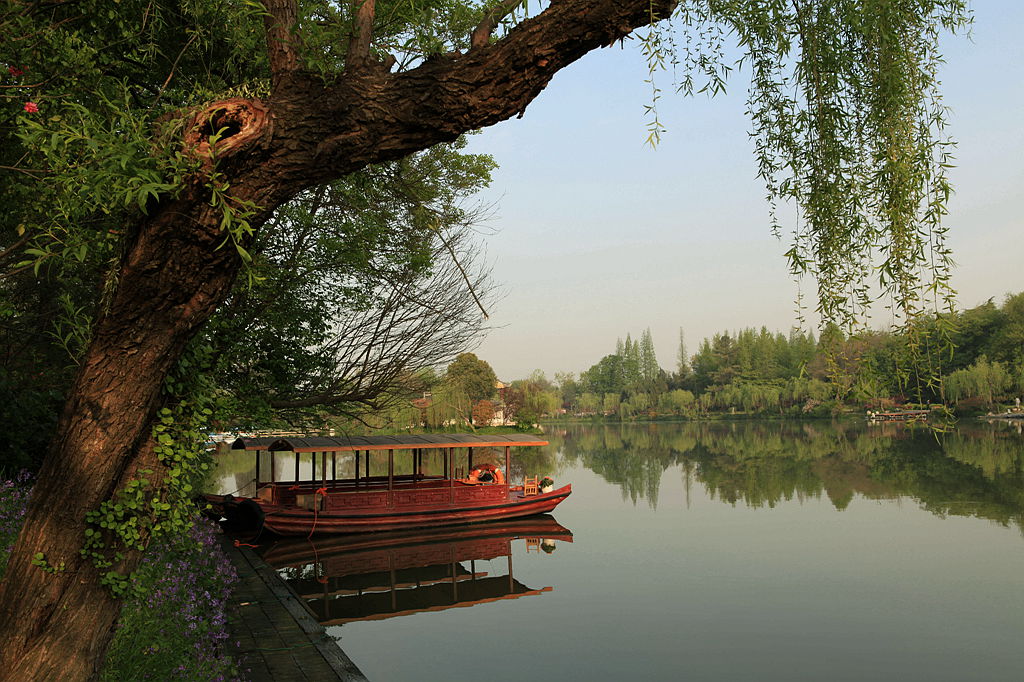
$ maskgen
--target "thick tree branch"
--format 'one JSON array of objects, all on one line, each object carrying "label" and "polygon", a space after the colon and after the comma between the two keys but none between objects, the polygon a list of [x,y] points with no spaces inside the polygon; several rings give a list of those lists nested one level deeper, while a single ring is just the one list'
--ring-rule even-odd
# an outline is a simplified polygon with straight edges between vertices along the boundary
[{"label": "thick tree branch", "polygon": [[266,0],[265,5],[267,12],[264,17],[268,54],[271,70],[272,85],[275,90],[292,74],[298,70],[299,66],[298,50],[299,40],[296,33],[298,16],[296,0]]},{"label": "thick tree branch", "polygon": [[351,4],[355,22],[355,26],[350,38],[346,60],[346,65],[350,68],[358,68],[364,66],[368,62],[370,54],[369,48],[372,38],[372,32],[375,15],[375,0],[352,0]]},{"label": "thick tree branch", "polygon": [[565,0],[553,3],[537,16],[524,21],[499,40],[472,50],[466,55],[432,57],[416,68],[402,73],[359,71],[346,73],[334,85],[322,86],[310,80],[304,86],[302,97],[278,97],[270,104],[281,127],[275,131],[276,142],[290,151],[276,170],[283,187],[295,184],[292,193],[312,184],[340,177],[373,163],[399,158],[522,113],[557,72],[593,49],[612,44],[635,29],[669,15],[676,0]]},{"label": "thick tree branch", "polygon": [[504,0],[489,11],[484,18],[471,34],[471,46],[474,48],[484,46],[488,44],[493,33],[499,22],[516,8],[522,4],[522,0]]}]

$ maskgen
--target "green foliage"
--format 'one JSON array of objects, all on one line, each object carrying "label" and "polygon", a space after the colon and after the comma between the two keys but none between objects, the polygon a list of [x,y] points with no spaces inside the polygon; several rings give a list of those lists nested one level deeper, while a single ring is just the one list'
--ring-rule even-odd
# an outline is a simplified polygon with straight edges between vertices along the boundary
[{"label": "green foliage", "polygon": [[[87,260],[100,264],[115,256],[127,224],[159,196],[176,193],[198,164],[180,145],[174,118],[183,107],[198,104],[256,80],[266,66],[259,18],[231,3],[168,3],[125,0],[116,4],[94,0],[84,3],[64,4],[21,10],[12,6],[0,14],[0,26],[8,39],[0,50],[0,62],[9,67],[4,89],[0,91],[0,148],[8,179],[6,190],[20,210],[0,218],[0,227],[32,237],[28,254],[39,268],[46,261],[63,270]],[[22,112],[24,101],[36,103],[39,112]]]},{"label": "green foliage", "polygon": [[[749,327],[734,333],[723,332],[702,340],[697,352],[685,364],[691,370],[643,392],[643,378],[628,381],[632,356],[641,357],[635,348],[647,345],[645,337],[640,344],[619,340],[616,354],[606,356],[580,376],[579,388],[582,392],[573,407],[576,414],[614,413],[625,418],[639,418],[647,415],[689,417],[716,411],[783,416],[829,416],[846,408],[889,409],[907,402],[907,386],[899,380],[899,368],[907,363],[914,339],[904,333],[867,331],[848,336],[832,324],[824,329],[820,338],[794,329],[787,335]],[[942,384],[928,387],[915,395],[924,403],[957,403],[966,411],[994,408],[1001,400],[1011,404],[1015,395],[1024,395],[1024,294],[1009,295],[1000,308],[990,301],[959,313],[920,317],[916,323],[923,331],[914,338],[927,338],[929,328],[941,325],[951,329],[954,346],[948,365],[956,369],[942,376]]]},{"label": "green foliage", "polygon": [[[6,398],[0,415],[19,428],[0,456],[0,464],[38,467],[78,357],[90,339],[92,323],[116,287],[119,260],[135,226],[159,198],[175,197],[188,182],[195,182],[201,163],[180,145],[180,114],[188,107],[255,83],[266,64],[260,19],[231,2],[90,2],[49,5],[11,5],[0,11],[0,26],[6,38],[0,49],[0,172],[4,173],[3,198],[7,210],[0,214],[0,245],[3,249],[0,315],[6,318],[0,334],[6,360],[0,367],[0,393]],[[223,214],[227,239],[244,233],[247,207],[232,199],[214,167],[207,178],[211,200]],[[31,101],[38,111],[25,111],[25,101]]]},{"label": "green foliage", "polygon": [[[6,365],[0,365],[0,392],[11,391],[1,411],[25,425],[24,434],[10,440],[0,462],[36,467],[44,449],[74,364],[90,337],[91,325],[116,287],[119,261],[134,235],[134,227],[159,200],[179,196],[183,189],[198,190],[221,217],[222,248],[235,249],[248,274],[206,336],[218,351],[217,380],[235,395],[235,412],[255,421],[276,419],[267,397],[286,400],[317,393],[333,382],[331,346],[339,319],[379,305],[384,285],[416,297],[428,283],[441,245],[469,261],[454,231],[474,218],[465,197],[488,183],[493,161],[485,155],[462,154],[464,139],[363,171],[332,186],[326,211],[310,209],[310,193],[284,208],[256,237],[249,221],[258,207],[236,197],[219,169],[215,143],[225,130],[212,130],[210,158],[198,159],[181,145],[181,117],[190,107],[230,96],[264,96],[269,93],[261,6],[257,3],[142,3],[126,0],[115,4],[92,2],[0,11],[0,23],[9,39],[0,50],[0,165],[5,178],[4,198],[18,209],[0,214],[0,248],[13,245],[5,265],[10,276],[0,284],[0,316],[8,315]],[[463,23],[478,22],[482,9],[437,2],[378,5],[378,19],[390,18],[382,36],[415,20],[433,20],[437,12],[459,15]],[[34,114],[22,110],[27,98],[39,105]],[[36,336],[53,337],[44,344],[25,341]]]},{"label": "green foliage", "polygon": [[986,407],[992,407],[996,398],[1005,396],[1008,391],[1014,388],[1020,389],[1013,376],[1002,363],[989,361],[983,356],[967,368],[957,370],[944,378],[944,387],[949,400],[956,402],[978,398]]},{"label": "green foliage", "polygon": [[[848,334],[862,328],[875,300],[884,300],[908,335],[904,355],[893,369],[900,385],[922,394],[937,389],[941,372],[935,359],[951,347],[949,325],[922,328],[915,323],[925,311],[953,311],[954,293],[950,284],[951,258],[942,221],[951,191],[948,175],[954,146],[945,131],[947,113],[939,95],[940,33],[965,31],[972,21],[966,0],[803,0],[790,3],[741,0],[685,0],[677,5],[671,22],[654,25],[641,41],[653,83],[648,142],[655,144],[663,131],[655,108],[661,92],[654,83],[655,72],[670,67],[683,94],[722,92],[732,68],[727,62],[727,37],[735,40],[741,55],[736,65],[750,70],[751,80],[747,104],[759,173],[766,186],[772,233],[792,232],[791,246],[786,255],[794,277],[814,276],[818,286],[817,310],[825,324],[836,324]],[[783,219],[795,209],[796,220]]]},{"label": "green foliage", "polygon": [[495,395],[497,378],[491,366],[472,353],[462,353],[447,367],[445,381],[462,392],[472,402],[488,399]]},{"label": "green foliage", "polygon": [[[324,410],[337,414],[365,412],[378,395],[406,390],[407,379],[424,366],[447,362],[482,324],[476,304],[462,305],[468,296],[462,275],[442,292],[433,291],[439,278],[447,274],[453,252],[465,268],[471,269],[473,253],[466,237],[475,212],[465,204],[469,194],[488,184],[494,164],[488,155],[464,154],[465,138],[397,161],[378,165],[324,186],[303,193],[277,211],[250,246],[252,285],[238,285],[206,329],[208,341],[219,350],[215,373],[219,386],[232,394],[231,423],[243,428],[281,418],[295,424],[307,420],[322,423]],[[403,320],[428,321],[415,331],[416,341],[399,343]],[[311,396],[323,396],[322,402],[287,409],[274,406],[303,400]],[[472,283],[479,296],[486,296],[487,282],[480,277]],[[448,338],[428,347],[416,344],[442,335]],[[442,351],[439,357],[425,358],[422,350]],[[366,364],[360,354],[370,352],[377,362]]]}]

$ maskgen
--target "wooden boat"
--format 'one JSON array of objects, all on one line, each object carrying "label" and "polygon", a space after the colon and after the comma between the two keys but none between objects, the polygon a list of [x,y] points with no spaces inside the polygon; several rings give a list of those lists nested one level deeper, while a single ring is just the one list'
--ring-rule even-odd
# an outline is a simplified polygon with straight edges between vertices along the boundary
[{"label": "wooden boat", "polygon": [[[532,435],[501,436],[466,434],[427,434],[396,436],[276,438],[238,438],[232,447],[255,452],[256,496],[248,498],[219,495],[204,495],[213,512],[237,527],[251,526],[265,529],[280,535],[310,535],[314,533],[353,533],[460,524],[520,517],[549,512],[571,494],[571,484],[548,492],[537,492],[507,483],[500,467],[491,466],[488,475],[474,476],[488,467],[474,464],[474,449],[503,448],[505,471],[509,471],[511,448],[544,446],[549,443]],[[387,451],[387,476],[360,476],[360,462],[368,473],[371,452]],[[442,474],[423,474],[423,456],[430,451],[443,453]],[[294,474],[290,480],[278,480],[278,459],[289,454],[294,456]],[[337,476],[339,455],[354,457],[354,476],[343,478]],[[411,462],[411,474],[395,474],[396,453],[409,453],[403,458]],[[305,452],[311,467],[309,479],[301,478],[300,458]],[[464,451],[466,478],[455,464],[458,452]]]},{"label": "wooden boat", "polygon": [[[335,625],[466,607],[549,592],[553,587],[532,589],[514,578],[512,567],[512,542],[524,538],[528,552],[554,549],[556,541],[573,542],[572,533],[547,515],[462,526],[319,538],[312,540],[290,538],[262,545],[255,551],[276,570],[322,624]],[[498,575],[487,571],[500,566],[504,558],[508,567]],[[475,562],[487,562],[482,568]]]}]

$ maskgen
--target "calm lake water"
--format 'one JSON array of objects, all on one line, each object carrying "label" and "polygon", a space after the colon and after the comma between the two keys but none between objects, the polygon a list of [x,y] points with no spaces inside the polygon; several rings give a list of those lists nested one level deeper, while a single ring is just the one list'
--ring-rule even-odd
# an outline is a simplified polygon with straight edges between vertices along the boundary
[{"label": "calm lake water", "polygon": [[[718,423],[555,427],[549,430],[550,448],[518,455],[512,481],[526,471],[573,483],[573,495],[538,526],[478,529],[422,542],[400,538],[387,547],[346,546],[346,540],[316,542],[312,557],[285,543],[265,550],[314,611],[325,621],[348,655],[375,681],[567,680],[1022,680],[1024,667],[1024,437],[1010,425],[965,424],[945,436],[906,426],[816,423]],[[227,493],[247,476],[236,457],[225,458],[221,486]]]}]

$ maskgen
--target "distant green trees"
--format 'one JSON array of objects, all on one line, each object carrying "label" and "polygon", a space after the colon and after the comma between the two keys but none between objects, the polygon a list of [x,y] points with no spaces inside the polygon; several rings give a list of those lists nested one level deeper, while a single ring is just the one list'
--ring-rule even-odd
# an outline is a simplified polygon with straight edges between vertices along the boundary
[{"label": "distant green trees", "polygon": [[[1001,307],[990,301],[947,317],[920,320],[920,337],[934,336],[932,328],[943,325],[950,329],[955,346],[950,353],[932,352],[933,371],[942,383],[918,383],[906,370],[909,352],[905,335],[870,330],[850,337],[834,326],[824,328],[817,339],[813,333],[793,330],[786,334],[760,327],[718,333],[701,341],[695,353],[688,356],[684,336],[680,330],[675,372],[668,372],[659,366],[650,329],[644,330],[637,341],[629,334],[615,342],[615,349],[577,377],[571,373],[557,372],[552,381],[539,369],[503,388],[498,405],[506,421],[523,425],[562,415],[630,420],[660,418],[695,418],[714,413],[736,413],[767,416],[829,416],[843,410],[890,409],[910,402],[943,403],[965,412],[993,410],[1001,404],[1013,407],[1015,397],[1024,395],[1024,293],[1008,296]],[[472,354],[462,354],[441,378],[423,372],[415,378],[430,397],[390,412],[383,421],[405,428],[416,422],[433,429],[468,421],[477,402],[496,398],[496,376],[486,363]]]},{"label": "distant green trees", "polygon": [[978,401],[990,407],[997,398],[1011,391],[1024,392],[1024,376],[1021,372],[1022,368],[1019,364],[1015,367],[998,362],[989,362],[986,356],[982,356],[973,364],[963,369],[956,370],[946,377],[944,383],[946,395],[951,401],[958,402],[973,400]]},{"label": "distant green trees", "polygon": [[[546,376],[543,371],[536,369],[527,379],[514,381],[511,385],[511,391],[519,396],[520,407],[511,416],[515,421],[524,425],[531,425],[541,418],[555,416],[562,404],[561,392]],[[571,381],[571,375],[562,375],[562,382]]]},{"label": "distant green trees", "polygon": [[658,401],[658,396],[669,390],[670,376],[659,366],[650,330],[646,329],[637,342],[628,333],[624,341],[620,338],[616,344],[616,352],[603,358],[595,365],[581,374],[575,389],[580,399],[574,404],[568,404],[567,408],[579,408],[588,413],[618,413],[624,410],[626,415],[649,412]]},{"label": "distant green trees", "polygon": [[448,366],[444,381],[450,403],[467,422],[474,424],[474,407],[482,401],[488,400],[496,394],[497,377],[490,365],[477,357],[474,353],[462,353]]},{"label": "distant green trees", "polygon": [[1024,293],[1009,295],[1001,307],[990,301],[958,313],[924,318],[918,322],[918,338],[936,338],[938,327],[951,330],[952,353],[930,349],[927,378],[914,366],[907,336],[871,330],[850,337],[834,326],[827,326],[816,340],[814,333],[793,330],[787,334],[752,328],[718,333],[702,340],[693,356],[687,354],[684,333],[680,331],[675,373],[669,373],[659,367],[649,328],[635,342],[630,335],[616,341],[615,352],[605,356],[571,383],[571,391],[562,391],[563,406],[570,414],[616,416],[623,419],[669,416],[695,416],[712,412],[735,412],[783,415],[826,415],[842,409],[886,409],[909,402],[946,403],[966,411],[991,409],[1001,402],[1012,404],[1015,396],[1024,395]]}]

